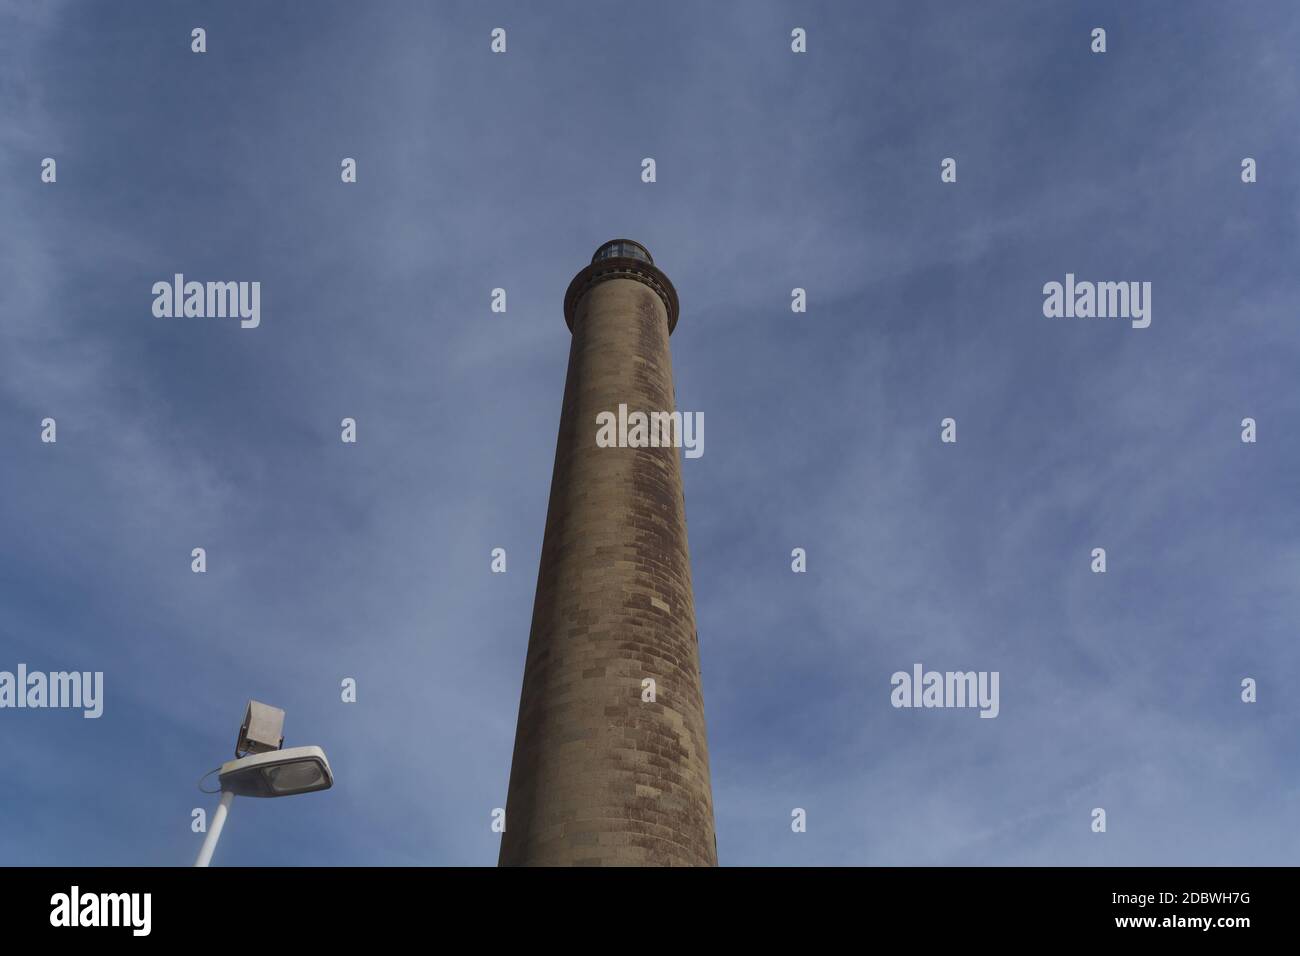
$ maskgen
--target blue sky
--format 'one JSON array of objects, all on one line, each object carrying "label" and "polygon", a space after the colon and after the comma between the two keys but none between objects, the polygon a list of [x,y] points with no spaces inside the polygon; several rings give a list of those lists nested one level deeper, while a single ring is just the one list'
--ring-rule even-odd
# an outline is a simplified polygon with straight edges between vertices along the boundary
[{"label": "blue sky", "polygon": [[[1300,853],[1296,620],[1300,619],[1298,209],[1300,13],[1292,2],[656,4],[322,3],[0,3],[0,669],[103,670],[106,712],[0,710],[0,864],[189,864],[198,848],[189,811],[216,805],[194,781],[229,756],[249,696],[287,709],[286,743],[325,746],[338,778],[333,791],[286,800],[236,801],[215,864],[495,864],[491,811],[504,801],[568,346],[561,305],[565,286],[603,240],[626,235],[645,242],[680,292],[682,316],[672,342],[679,405],[708,419],[705,456],[683,462],[721,863],[728,864],[1294,864]],[[938,670],[999,670],[1001,715],[890,707],[890,675],[917,662]],[[196,279],[261,281],[262,323],[153,318],[151,284],[179,272]],[[1152,325],[1043,317],[1043,283],[1079,278],[1152,282]],[[493,547],[508,549],[508,574],[488,572]],[[357,418],[358,444],[338,441],[343,416]],[[790,573],[791,548],[808,549],[808,574]],[[358,183],[340,183],[342,157],[358,159]],[[808,54],[789,52],[793,27],[808,30]],[[942,158],[958,159],[958,183],[939,182]],[[1107,548],[1107,574],[1089,572],[1092,548]],[[952,416],[959,442],[940,444],[939,420]],[[44,417],[57,418],[58,444],[39,442]],[[1258,703],[1238,699],[1245,676],[1259,680]],[[794,286],[808,289],[808,313],[790,312]],[[1258,443],[1239,441],[1244,416],[1258,420]],[[194,26],[207,29],[207,54],[189,52]],[[808,810],[807,833],[790,832],[791,808]],[[1240,182],[1244,156],[1258,160],[1259,182]],[[496,26],[508,30],[508,53],[488,51]],[[202,546],[210,570],[191,574],[190,549]],[[1092,807],[1107,809],[1107,833],[1090,832]],[[1088,50],[1094,26],[1107,29],[1107,53]],[[45,156],[58,160],[58,183],[39,181]],[[342,678],[358,680],[358,702],[340,702]],[[488,309],[496,286],[508,289],[508,313]],[[658,182],[640,182],[644,156],[656,158]]]}]

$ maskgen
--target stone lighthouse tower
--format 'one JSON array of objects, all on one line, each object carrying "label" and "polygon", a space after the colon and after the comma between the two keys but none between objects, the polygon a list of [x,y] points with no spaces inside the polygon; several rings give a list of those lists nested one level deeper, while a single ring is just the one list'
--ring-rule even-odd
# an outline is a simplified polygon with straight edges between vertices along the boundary
[{"label": "stone lighthouse tower", "polygon": [[598,447],[597,416],[606,411],[672,412],[676,406],[668,338],[679,320],[676,290],[643,246],[627,239],[603,244],[568,287],[563,308],[572,338],[529,643],[526,658],[500,854],[500,865],[717,865],[698,647],[683,496],[680,449],[672,447]]}]

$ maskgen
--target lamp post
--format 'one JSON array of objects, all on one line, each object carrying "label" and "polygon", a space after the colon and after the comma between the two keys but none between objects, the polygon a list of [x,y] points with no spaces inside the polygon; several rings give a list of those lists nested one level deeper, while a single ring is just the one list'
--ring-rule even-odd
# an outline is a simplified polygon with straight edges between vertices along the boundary
[{"label": "lamp post", "polygon": [[333,775],[324,751],[318,745],[282,749],[284,710],[250,700],[236,747],[236,759],[224,763],[218,770],[222,796],[195,862],[194,867],[208,867],[236,795],[264,798],[287,796],[327,789],[333,785]]}]

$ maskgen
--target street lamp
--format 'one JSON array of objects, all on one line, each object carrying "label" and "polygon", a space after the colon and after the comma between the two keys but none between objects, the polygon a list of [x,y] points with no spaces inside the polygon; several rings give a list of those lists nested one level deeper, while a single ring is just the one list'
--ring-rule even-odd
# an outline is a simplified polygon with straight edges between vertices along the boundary
[{"label": "street lamp", "polygon": [[286,796],[328,789],[333,785],[333,775],[324,751],[319,746],[306,746],[282,749],[284,710],[250,700],[236,746],[236,759],[224,763],[218,771],[222,796],[194,865],[202,868],[209,865],[235,795],[265,798]]}]

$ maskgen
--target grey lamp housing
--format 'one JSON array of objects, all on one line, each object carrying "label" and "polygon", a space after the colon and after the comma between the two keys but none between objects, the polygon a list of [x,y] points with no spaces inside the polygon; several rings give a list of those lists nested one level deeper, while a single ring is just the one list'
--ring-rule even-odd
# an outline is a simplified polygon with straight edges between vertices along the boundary
[{"label": "grey lamp housing", "polygon": [[250,699],[247,704],[246,713],[241,725],[235,751],[237,757],[252,753],[262,753],[279,750],[283,744],[283,727],[285,716],[285,710]]}]

